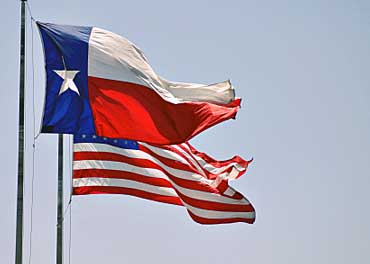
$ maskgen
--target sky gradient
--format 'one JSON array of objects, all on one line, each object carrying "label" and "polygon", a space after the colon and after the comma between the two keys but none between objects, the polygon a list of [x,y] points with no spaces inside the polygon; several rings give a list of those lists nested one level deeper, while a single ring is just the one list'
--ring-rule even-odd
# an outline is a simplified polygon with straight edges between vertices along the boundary
[{"label": "sky gradient", "polygon": [[[257,218],[253,226],[244,223],[210,226],[202,226],[192,221],[183,208],[120,195],[102,195],[74,197],[72,202],[71,263],[195,263],[322,264],[367,263],[370,259],[370,215],[368,203],[370,199],[370,1],[134,1],[97,1],[67,0],[56,3],[44,0],[29,1],[35,19],[46,22],[100,27],[124,36],[140,47],[157,73],[169,80],[189,82],[210,83],[231,79],[237,95],[243,99],[236,121],[228,121],[204,132],[191,141],[195,147],[218,159],[225,159],[237,154],[245,158],[255,158],[247,174],[230,184],[248,198],[256,208]],[[32,264],[55,263],[57,144],[57,135],[40,135],[36,141],[34,167],[32,159],[33,125],[38,132],[41,119],[45,84],[42,46],[37,30],[33,28],[33,65],[31,23],[28,16],[27,25],[26,143],[24,243],[24,263],[28,263],[30,251],[32,170],[34,175],[32,238]],[[3,122],[1,135],[4,140],[0,157],[2,168],[2,190],[0,194],[0,263],[14,263],[15,243],[18,98],[20,3],[16,1],[7,1],[0,10],[2,39],[0,53],[1,63],[0,78],[2,82],[0,104]],[[65,217],[65,263],[69,263],[70,210]],[[65,136],[65,171],[71,171],[70,136]],[[65,173],[65,208],[69,198],[70,174]]]}]

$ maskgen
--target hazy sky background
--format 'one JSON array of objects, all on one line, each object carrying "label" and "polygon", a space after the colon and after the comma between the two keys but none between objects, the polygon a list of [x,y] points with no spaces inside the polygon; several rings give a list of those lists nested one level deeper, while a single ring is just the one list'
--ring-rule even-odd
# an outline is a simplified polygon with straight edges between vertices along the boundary
[{"label": "hazy sky background", "polygon": [[[157,73],[170,80],[190,82],[209,83],[230,79],[243,103],[236,121],[229,121],[210,129],[193,139],[192,143],[200,150],[220,159],[238,154],[246,158],[254,157],[254,161],[246,175],[231,184],[252,202],[257,212],[257,219],[254,225],[240,224],[205,226],[194,223],[183,208],[120,195],[97,195],[74,197],[72,204],[72,232],[71,263],[99,264],[104,263],[231,263],[286,264],[369,263],[370,259],[370,46],[370,1],[194,1],[120,1],[116,0],[96,1],[68,0],[58,1],[34,0],[29,2],[34,16],[37,20],[62,24],[89,25],[104,28],[124,36],[136,44],[143,50]],[[0,10],[1,58],[0,74],[1,88],[0,104],[2,116],[1,136],[4,141],[0,153],[2,182],[0,196],[0,263],[14,263],[15,242],[18,96],[19,64],[20,2],[14,0],[3,2]],[[55,264],[57,144],[57,135],[41,135],[36,142],[35,160],[32,247],[32,264]],[[27,19],[26,150],[24,245],[24,263],[28,263],[31,220],[30,213],[32,166],[32,133],[33,127],[31,43],[31,23]],[[35,116],[37,129],[40,124],[44,91],[43,57],[39,35],[34,27]],[[65,219],[65,263],[68,263],[69,227],[69,212]],[[70,152],[66,151],[65,170],[70,170]],[[65,186],[68,190],[70,174],[66,173]],[[71,140],[66,135],[65,148]]]}]

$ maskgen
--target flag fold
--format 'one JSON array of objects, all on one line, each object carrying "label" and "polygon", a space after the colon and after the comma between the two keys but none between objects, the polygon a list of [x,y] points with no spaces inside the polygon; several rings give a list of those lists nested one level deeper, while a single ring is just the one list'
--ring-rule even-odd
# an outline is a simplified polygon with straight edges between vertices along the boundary
[{"label": "flag fold", "polygon": [[160,146],[136,141],[102,138],[93,135],[74,135],[73,187],[73,195],[98,194],[125,194],[160,202],[184,206],[193,220],[202,224],[215,224],[241,222],[251,223],[255,222],[255,211],[252,205],[244,196],[229,185],[229,180],[236,179],[245,173],[250,162],[236,156],[226,161],[218,161],[203,153],[198,151],[188,143]]}]

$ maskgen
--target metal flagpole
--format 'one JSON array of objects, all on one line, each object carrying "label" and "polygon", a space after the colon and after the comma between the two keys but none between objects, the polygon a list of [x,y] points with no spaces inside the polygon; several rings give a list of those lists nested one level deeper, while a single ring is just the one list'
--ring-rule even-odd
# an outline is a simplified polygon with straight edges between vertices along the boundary
[{"label": "metal flagpole", "polygon": [[56,252],[57,250],[56,259],[56,263],[59,264],[63,264],[63,134],[59,134],[58,137],[58,191],[57,212],[57,237]]},{"label": "metal flagpole", "polygon": [[21,0],[21,22],[20,45],[20,54],[19,97],[19,114],[18,143],[18,167],[17,190],[17,204],[16,227],[16,243],[15,264],[22,264],[23,242],[23,200],[24,178],[24,100],[25,78],[25,8],[26,0]]}]

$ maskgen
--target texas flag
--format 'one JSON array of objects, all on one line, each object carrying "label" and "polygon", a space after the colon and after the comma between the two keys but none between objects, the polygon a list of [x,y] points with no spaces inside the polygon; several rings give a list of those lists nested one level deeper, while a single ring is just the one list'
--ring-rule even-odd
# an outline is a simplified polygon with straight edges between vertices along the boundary
[{"label": "texas flag", "polygon": [[41,133],[90,134],[111,138],[123,138],[137,140],[155,144],[175,144],[187,141],[194,136],[204,130],[227,119],[234,118],[240,106],[240,99],[235,98],[234,90],[229,81],[207,85],[190,83],[182,83],[165,80],[154,72],[141,50],[128,40],[114,33],[95,27],[71,26],[37,22],[44,48],[46,77],[46,94]]}]

